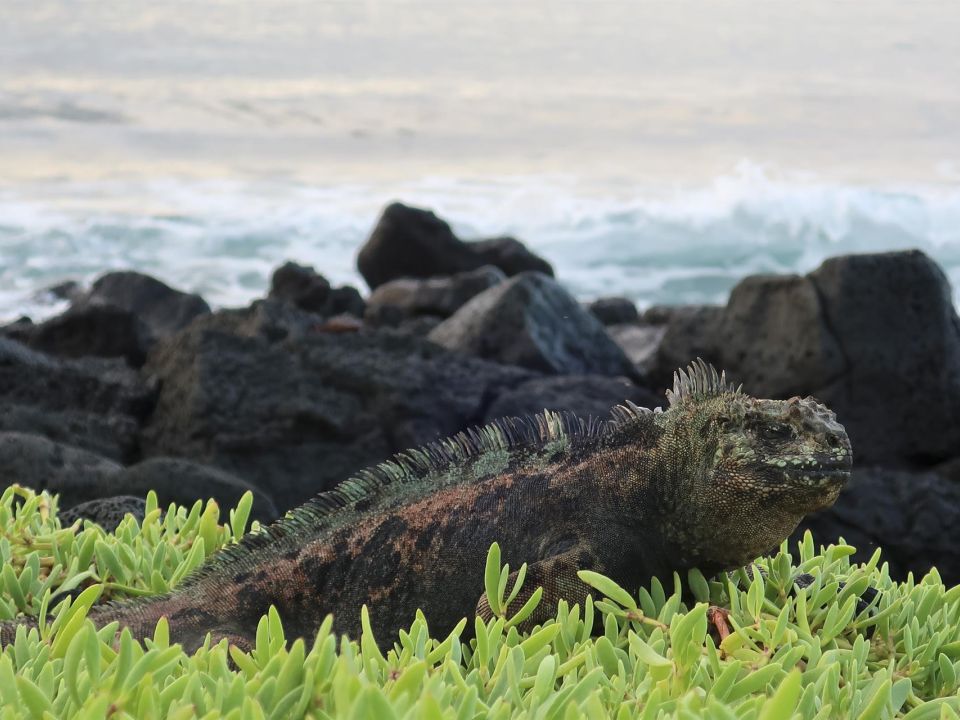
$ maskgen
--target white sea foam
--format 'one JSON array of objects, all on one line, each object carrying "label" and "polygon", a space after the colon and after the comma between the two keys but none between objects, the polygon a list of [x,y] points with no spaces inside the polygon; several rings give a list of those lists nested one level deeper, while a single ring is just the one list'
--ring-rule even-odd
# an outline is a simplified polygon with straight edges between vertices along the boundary
[{"label": "white sea foam", "polygon": [[435,209],[463,238],[513,234],[555,264],[559,278],[582,299],[611,294],[626,295],[640,304],[722,302],[735,282],[750,273],[806,273],[831,255],[919,247],[941,263],[956,289],[960,287],[960,189],[948,186],[906,187],[861,187],[826,184],[807,178],[773,179],[757,167],[747,164],[703,187],[652,190],[558,176],[470,180],[435,177],[405,184],[309,185],[288,180],[234,181],[155,180],[86,182],[46,181],[0,189],[0,317],[9,319],[24,314],[40,318],[62,309],[40,291],[67,278],[86,283],[109,269],[131,268],[155,275],[174,286],[199,292],[216,306],[239,306],[265,293],[272,270],[288,258],[312,265],[335,282],[364,286],[355,269],[355,256],[383,205],[394,199]]}]

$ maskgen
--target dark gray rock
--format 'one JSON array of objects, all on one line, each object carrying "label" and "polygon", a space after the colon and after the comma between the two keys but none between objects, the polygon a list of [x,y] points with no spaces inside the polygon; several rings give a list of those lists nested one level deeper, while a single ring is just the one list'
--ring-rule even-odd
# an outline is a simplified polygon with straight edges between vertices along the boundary
[{"label": "dark gray rock", "polygon": [[667,331],[667,325],[636,324],[631,323],[605,326],[610,336],[624,352],[628,358],[638,369],[642,376],[649,378],[655,371],[658,350]]},{"label": "dark gray rock", "polygon": [[55,441],[77,446],[121,462],[129,462],[137,452],[139,422],[152,410],[156,390],[122,361],[91,358],[64,360],[34,351],[15,341],[0,338],[0,430],[24,431],[43,435]]},{"label": "dark gray rock", "polygon": [[363,318],[365,313],[366,303],[358,290],[352,286],[346,285],[339,287],[333,288],[330,294],[328,315],[334,316],[346,314],[351,315],[357,318]]},{"label": "dark gray rock", "polygon": [[530,272],[521,274],[476,296],[430,333],[429,339],[449,349],[511,365],[517,365],[552,374],[590,374],[636,376],[636,370],[621,350],[609,337],[600,323],[554,280],[543,274]]},{"label": "dark gray rock", "polygon": [[856,456],[861,462],[926,465],[960,455],[960,322],[953,306],[951,288],[942,270],[921,251],[901,252],[831,258],[809,276],[817,288],[824,309],[823,324],[840,345],[844,372],[835,380],[813,391],[833,408],[849,431]]},{"label": "dark gray rock", "polygon": [[72,280],[67,280],[49,287],[42,291],[42,294],[46,295],[56,300],[65,300],[71,302],[76,302],[81,299],[84,293],[82,286],[76,281]]},{"label": "dark gray rock", "polygon": [[404,278],[392,280],[377,287],[367,301],[366,319],[377,324],[396,326],[405,319],[423,315],[432,315],[441,318],[449,317],[467,302],[480,293],[503,282],[506,276],[499,268],[491,265],[446,277],[436,277],[424,279]]},{"label": "dark gray rock", "polygon": [[214,331],[243,337],[260,338],[272,343],[295,339],[315,333],[323,322],[323,317],[315,313],[303,310],[292,304],[278,299],[255,300],[249,307],[220,310],[196,321],[192,326],[205,331]]},{"label": "dark gray rock", "polygon": [[960,456],[952,459],[938,465],[932,470],[937,474],[960,487]]},{"label": "dark gray rock", "polygon": [[328,280],[317,272],[310,266],[305,266],[292,262],[287,262],[273,272],[269,294],[269,298],[283,300],[291,303],[302,309],[319,314],[323,314],[330,295],[331,286]]},{"label": "dark gray rock", "polygon": [[400,332],[407,333],[423,337],[427,337],[431,331],[441,323],[443,319],[439,317],[430,315],[423,315],[401,320],[395,328]]},{"label": "dark gray rock", "polygon": [[441,438],[483,421],[487,405],[503,390],[531,377],[526,371],[453,355],[422,339],[387,331],[304,335],[273,343],[260,336],[237,336],[198,322],[176,337],[156,345],[144,369],[160,378],[162,388],[157,405],[143,434],[144,456],[175,455],[219,467],[269,492],[281,512],[395,452]]},{"label": "dark gray rock", "polygon": [[144,518],[146,505],[144,498],[127,495],[115,496],[91,500],[60,511],[59,516],[62,526],[71,525],[78,520],[88,520],[100,525],[106,532],[113,532],[127,514],[132,514],[141,524]]},{"label": "dark gray rock", "polygon": [[528,380],[500,394],[487,410],[485,422],[501,417],[521,416],[539,413],[546,409],[557,411],[569,411],[581,417],[609,418],[611,408],[628,400],[642,407],[652,408],[664,404],[663,398],[623,378],[592,375],[541,377]]},{"label": "dark gray rock", "polygon": [[269,299],[287,302],[305,311],[326,317],[348,314],[362,319],[365,309],[365,302],[359,292],[351,286],[333,288],[327,279],[315,271],[313,267],[287,262],[275,271],[272,277]]},{"label": "dark gray rock", "polygon": [[646,368],[648,386],[658,388],[672,387],[674,372],[699,357],[711,362],[717,362],[719,340],[717,332],[724,308],[717,306],[692,306],[660,307],[651,308],[640,318],[647,326],[659,326],[664,328],[655,351],[645,353],[650,360]]},{"label": "dark gray rock", "polygon": [[0,327],[0,336],[26,344],[37,326],[30,317],[25,316],[21,316],[14,321],[4,326]]},{"label": "dark gray rock", "polygon": [[636,323],[639,319],[639,314],[635,305],[632,301],[624,297],[601,297],[589,304],[588,309],[603,325],[608,326],[621,324]]},{"label": "dark gray rock", "polygon": [[830,384],[846,370],[841,346],[824,321],[824,308],[814,282],[809,277],[787,276],[751,276],[740,282],[732,292],[719,324],[719,366],[726,368],[752,393],[762,397],[781,398],[810,394]]},{"label": "dark gray rock", "polygon": [[132,271],[119,271],[105,274],[96,280],[90,290],[77,305],[106,305],[124,309],[137,316],[155,337],[166,337],[185,327],[195,318],[210,312],[208,304],[198,295],[179,291],[150,276]]},{"label": "dark gray rock", "polygon": [[103,502],[121,494],[143,499],[150,490],[155,490],[162,507],[173,502],[190,507],[196,500],[216,499],[223,509],[233,508],[247,490],[254,492],[253,518],[270,522],[278,517],[277,509],[268,493],[229,473],[180,458],[156,457],[125,468],[112,461],[76,447],[54,442],[44,437],[18,432],[0,432],[0,474],[5,481],[59,494],[60,507],[65,508],[87,505],[80,515],[92,518],[90,508],[106,509],[112,504]]},{"label": "dark gray rock", "polygon": [[0,432],[21,432],[42,436],[55,442],[79,447],[114,461],[122,462],[131,460],[136,452],[139,429],[139,424],[136,418],[128,414],[104,414],[73,408],[57,409],[0,401]]},{"label": "dark gray rock", "polygon": [[91,304],[79,304],[58,316],[34,326],[21,337],[32,348],[59,356],[72,358],[87,357],[124,358],[133,368],[142,365],[153,339],[149,330],[133,312],[113,305]]},{"label": "dark gray rock", "polygon": [[855,469],[851,480],[833,507],[804,519],[791,541],[792,548],[805,529],[810,529],[816,542],[824,545],[841,537],[859,550],[853,559],[860,562],[867,561],[878,546],[882,549],[882,560],[890,563],[891,575],[903,579],[909,571],[919,578],[935,565],[947,586],[960,584],[960,486],[934,473],[915,473],[877,468]]},{"label": "dark gray rock", "polygon": [[280,517],[277,509],[268,493],[240,478],[220,469],[181,458],[167,457],[153,457],[124,469],[112,479],[114,491],[144,497],[150,489],[156,492],[160,506],[165,507],[171,502],[190,507],[198,500],[216,499],[224,513],[236,506],[243,494],[249,490],[255,494],[251,517],[266,523]]},{"label": "dark gray rock", "polygon": [[467,243],[468,248],[477,260],[478,266],[491,265],[500,269],[508,276],[513,276],[525,272],[538,272],[552,277],[554,273],[552,266],[547,261],[533,253],[520,241],[511,237],[498,237],[484,240],[478,240]]},{"label": "dark gray rock", "polygon": [[101,495],[95,489],[105,487],[121,468],[119,464],[85,450],[57,443],[40,436],[16,432],[0,432],[0,475],[6,483],[18,483],[38,491],[46,490],[60,494],[61,506],[68,507]]},{"label": "dark gray rock", "polygon": [[509,275],[531,270],[552,275],[552,269],[547,262],[530,252],[518,241],[512,238],[501,238],[467,243],[456,237],[447,223],[429,211],[394,203],[385,209],[364,246],[360,249],[357,260],[358,268],[372,290],[389,281],[403,277],[423,278],[441,275],[450,275],[476,269],[484,265],[495,265]]}]

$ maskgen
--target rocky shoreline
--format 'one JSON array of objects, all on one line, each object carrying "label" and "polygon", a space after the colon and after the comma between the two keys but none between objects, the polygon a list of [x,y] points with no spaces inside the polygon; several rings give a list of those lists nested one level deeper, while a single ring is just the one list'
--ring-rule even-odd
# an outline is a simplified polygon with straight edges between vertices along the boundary
[{"label": "rocky shoreline", "polygon": [[770,397],[814,394],[833,408],[852,436],[856,462],[854,477],[835,507],[806,521],[820,543],[842,536],[867,557],[880,545],[893,576],[924,572],[935,564],[946,582],[960,583],[960,324],[941,268],[919,251],[834,257],[806,276],[750,276],[737,285],[725,306],[654,307],[641,313],[624,298],[604,298],[584,307],[555,280],[550,264],[512,237],[465,242],[429,211],[393,204],[387,208],[358,256],[358,267],[373,292],[366,297],[353,287],[335,287],[311,268],[290,262],[275,271],[269,295],[245,308],[212,311],[204,300],[136,272],[108,272],[85,291],[72,286],[70,309],[38,325],[24,319],[0,329],[0,471],[5,481],[56,491],[73,515],[109,519],[142,506],[137,496],[155,488],[162,504],[211,496],[230,506],[249,488],[255,492],[254,516],[267,521],[361,469],[400,451],[503,416],[553,409],[605,417],[611,406],[627,399],[644,406],[659,406],[673,370],[698,356],[715,363],[753,394]]}]

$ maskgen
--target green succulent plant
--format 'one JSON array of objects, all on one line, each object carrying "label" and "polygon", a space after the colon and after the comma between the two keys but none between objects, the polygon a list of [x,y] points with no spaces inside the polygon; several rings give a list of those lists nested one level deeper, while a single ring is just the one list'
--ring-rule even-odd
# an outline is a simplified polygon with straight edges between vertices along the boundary
[{"label": "green succulent plant", "polygon": [[[369,617],[377,608],[362,608],[360,638],[335,637],[329,619],[310,642],[286,640],[280,616],[273,610],[261,620],[252,652],[209,642],[191,656],[169,642],[167,621],[159,622],[153,638],[140,644],[114,625],[98,629],[84,617],[93,602],[165,592],[218,549],[245,532],[252,497],[245,496],[223,524],[214,501],[161,510],[151,492],[142,524],[129,515],[112,534],[88,522],[60,525],[55,497],[13,485],[0,496],[0,620],[22,615],[41,619],[37,628],[19,628],[15,642],[0,652],[0,718],[412,718],[442,719],[704,718],[756,720],[851,718],[960,719],[960,587],[946,588],[934,569],[919,581],[893,582],[878,550],[865,565],[850,564],[853,548],[839,543],[818,551],[809,533],[791,556],[785,543],[775,556],[759,559],[751,570],[711,579],[695,571],[666,587],[655,579],[647,589],[622,588],[598,573],[583,571],[580,577],[597,591],[583,606],[559,603],[554,619],[525,633],[519,629],[541,598],[537,593],[522,607],[514,607],[525,573],[509,588],[510,567],[501,567],[499,547],[491,546],[484,579],[493,619],[466,618],[446,637],[434,638],[421,612],[397,638],[373,638]],[[802,573],[814,577],[808,587],[796,589],[795,580]],[[878,591],[869,603],[857,603],[869,586]]]}]

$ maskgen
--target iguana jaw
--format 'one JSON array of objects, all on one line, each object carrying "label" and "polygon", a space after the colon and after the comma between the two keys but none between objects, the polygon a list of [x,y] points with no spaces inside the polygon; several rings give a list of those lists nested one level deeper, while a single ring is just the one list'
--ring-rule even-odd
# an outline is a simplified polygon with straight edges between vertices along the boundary
[{"label": "iguana jaw", "polygon": [[796,493],[798,509],[804,513],[812,512],[824,509],[830,506],[836,501],[849,478],[852,464],[849,457],[844,461],[819,464],[812,467],[799,467],[784,470],[786,486],[793,488],[789,492]]}]

